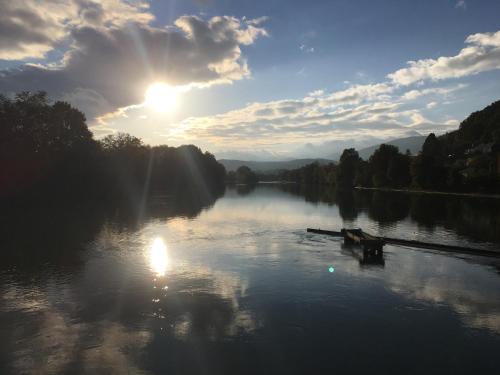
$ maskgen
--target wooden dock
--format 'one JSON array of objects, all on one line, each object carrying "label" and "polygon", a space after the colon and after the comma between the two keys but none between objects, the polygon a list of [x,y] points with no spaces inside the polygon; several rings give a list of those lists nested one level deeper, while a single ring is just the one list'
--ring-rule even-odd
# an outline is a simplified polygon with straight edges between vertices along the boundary
[{"label": "wooden dock", "polygon": [[431,243],[412,240],[399,239],[386,237],[379,237],[373,236],[359,229],[343,229],[339,232],[319,229],[307,228],[307,232],[328,235],[338,237],[344,237],[344,243],[357,244],[370,251],[382,251],[385,244],[388,244],[418,248],[451,252],[500,258],[500,251],[496,251],[466,247],[442,244]]}]

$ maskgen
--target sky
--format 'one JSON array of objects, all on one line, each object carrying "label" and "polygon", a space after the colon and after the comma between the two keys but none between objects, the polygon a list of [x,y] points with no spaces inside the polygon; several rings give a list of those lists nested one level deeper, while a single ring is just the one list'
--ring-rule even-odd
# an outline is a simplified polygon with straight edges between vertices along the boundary
[{"label": "sky", "polygon": [[149,144],[194,144],[222,158],[250,160],[279,160],[308,157],[331,157],[347,147],[360,148],[392,139],[434,132],[438,134],[453,130],[472,112],[500,99],[500,0],[312,0],[308,1],[288,0],[103,0],[0,0],[0,93],[9,96],[24,90],[45,90],[53,100],[66,100],[85,113],[89,127],[97,138],[126,131]]}]

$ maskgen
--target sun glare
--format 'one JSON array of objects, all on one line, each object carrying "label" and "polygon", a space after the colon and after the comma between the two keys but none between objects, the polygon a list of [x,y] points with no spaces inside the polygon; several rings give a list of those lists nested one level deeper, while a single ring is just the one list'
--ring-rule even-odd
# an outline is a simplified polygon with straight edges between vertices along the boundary
[{"label": "sun glare", "polygon": [[157,82],[149,86],[146,92],[145,97],[145,105],[154,109],[159,112],[170,112],[174,110],[177,102],[177,91],[175,88],[164,83]]},{"label": "sun glare", "polygon": [[157,237],[154,240],[150,248],[149,255],[150,265],[153,272],[158,276],[165,276],[170,264],[170,259],[168,254],[167,247],[164,242],[161,238]]}]

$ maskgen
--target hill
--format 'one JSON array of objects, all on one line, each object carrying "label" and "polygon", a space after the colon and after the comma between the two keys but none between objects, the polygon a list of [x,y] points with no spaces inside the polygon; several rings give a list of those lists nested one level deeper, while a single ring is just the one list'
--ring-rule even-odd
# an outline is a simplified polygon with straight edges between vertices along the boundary
[{"label": "hill", "polygon": [[473,151],[473,149],[482,145],[487,148],[496,143],[500,143],[500,101],[496,101],[483,109],[473,113],[462,122],[457,130],[450,132],[439,137],[447,153],[459,156],[467,153]]},{"label": "hill", "polygon": [[[386,142],[382,142],[385,144],[392,145],[398,147],[400,152],[405,153],[408,149],[412,155],[417,155],[421,150],[423,144],[427,136],[413,136],[411,137],[396,139]],[[360,157],[365,160],[369,160],[368,159],[380,146],[383,143],[361,149],[358,152]]]},{"label": "hill", "polygon": [[296,159],[285,161],[267,161],[263,162],[259,161],[249,161],[226,159],[221,159],[217,161],[224,166],[228,172],[232,171],[236,171],[239,167],[243,166],[247,166],[251,169],[256,172],[263,173],[271,173],[280,171],[284,170],[288,170],[297,169],[309,164],[316,162],[322,165],[328,164],[334,161],[329,159],[323,159],[320,158],[316,159]]}]

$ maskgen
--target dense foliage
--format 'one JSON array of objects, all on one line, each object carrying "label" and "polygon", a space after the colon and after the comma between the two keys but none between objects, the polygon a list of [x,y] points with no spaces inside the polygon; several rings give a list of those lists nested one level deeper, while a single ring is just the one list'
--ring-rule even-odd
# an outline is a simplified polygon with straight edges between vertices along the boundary
[{"label": "dense foliage", "polygon": [[278,178],[287,181],[303,184],[326,185],[335,185],[335,176],[336,167],[333,163],[325,165],[322,165],[318,163],[312,163],[297,169],[285,171],[284,170]]},{"label": "dense foliage", "polygon": [[13,99],[0,96],[0,196],[59,195],[82,197],[120,197],[138,201],[152,189],[162,189],[174,192],[192,191],[203,197],[212,195],[223,187],[225,176],[225,168],[216,161],[213,155],[192,145],[176,147],[144,145],[140,139],[127,134],[110,135],[100,141],[94,140],[87,126],[84,114],[64,102],[50,103],[45,93],[20,93]]},{"label": "dense foliage", "polygon": [[247,166],[240,166],[236,171],[232,171],[228,172],[227,177],[227,182],[230,183],[242,184],[253,185],[257,183],[259,179],[255,172]]}]

